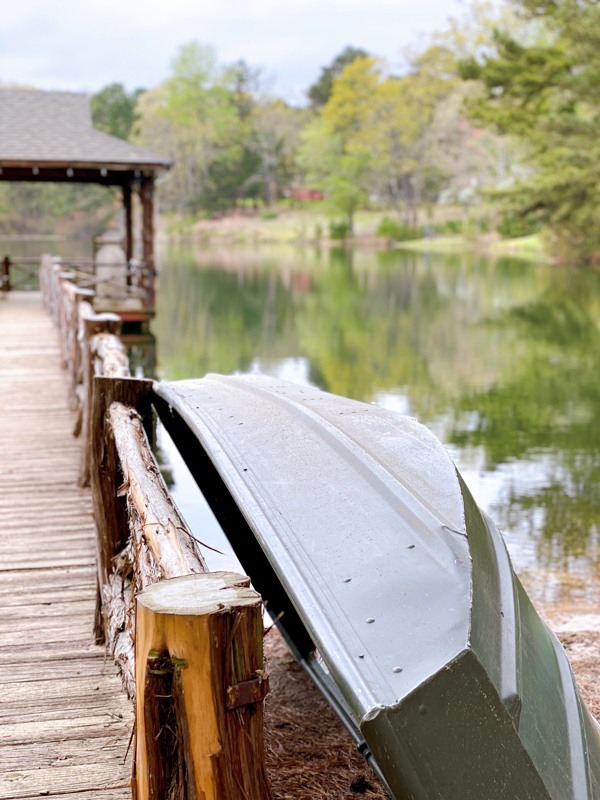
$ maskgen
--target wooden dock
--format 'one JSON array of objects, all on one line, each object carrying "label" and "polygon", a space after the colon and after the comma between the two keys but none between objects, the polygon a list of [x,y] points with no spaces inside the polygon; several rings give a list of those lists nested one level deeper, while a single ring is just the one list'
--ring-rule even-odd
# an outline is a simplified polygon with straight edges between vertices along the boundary
[{"label": "wooden dock", "polygon": [[[52,311],[62,335],[62,354],[52,316],[43,311],[40,294],[12,292],[0,302],[0,800],[21,800],[48,795],[56,800],[129,800],[132,752],[124,764],[134,720],[132,710],[110,658],[92,639],[96,591],[96,544],[110,566],[125,542],[135,556],[127,573],[125,559],[111,577],[111,586],[123,586],[104,599],[107,622],[114,600],[139,597],[158,580],[203,572],[201,559],[184,569],[194,536],[177,514],[142,431],[135,404],[151,382],[131,378],[123,345],[109,329],[115,321],[98,315],[49,259],[45,261],[46,310]],[[264,640],[269,662],[271,693],[267,696],[264,763],[274,800],[339,800],[358,793],[373,800],[382,800],[386,795],[347,733],[301,667],[295,663],[276,629]],[[568,634],[565,640],[585,701],[598,713],[599,642],[597,633]],[[98,526],[94,524],[91,491],[77,487],[91,434],[99,441],[90,464]],[[220,687],[234,688],[254,679],[231,681],[216,669],[214,686],[206,686],[211,699],[219,688],[220,710],[241,717],[238,706],[226,707]],[[240,782],[232,781],[231,792],[201,793],[217,800],[266,800],[266,790],[250,796]],[[105,625],[110,653],[121,636],[128,644],[135,628],[128,614],[124,626]],[[121,647],[118,658],[122,669],[129,665],[133,693],[146,690],[146,673],[135,674]],[[69,406],[78,396],[84,420],[79,440],[72,437],[75,415]],[[146,763],[138,755],[136,785],[146,788],[156,771],[140,769]],[[91,414],[86,426],[85,403],[92,399],[92,409],[118,395],[105,414]],[[118,496],[124,505],[123,487],[134,513],[118,515],[111,503]],[[262,769],[262,746],[252,745],[255,767]],[[151,726],[141,727],[149,744],[159,740]],[[242,762],[235,747],[225,759],[234,766]],[[173,659],[189,670],[191,662],[175,652]],[[162,763],[176,763],[169,745]],[[172,700],[173,693],[161,690],[154,698]],[[100,470],[97,453],[111,453]],[[232,643],[237,621],[227,637],[227,649]],[[151,523],[154,536],[141,536]],[[149,664],[150,651],[137,660]],[[60,368],[61,357],[68,363],[69,371]],[[207,761],[200,752],[193,764]],[[102,520],[112,508],[115,518],[107,519]],[[209,759],[216,753],[211,742]]]},{"label": "wooden dock", "polygon": [[123,800],[130,797],[131,766],[124,759],[133,723],[132,709],[111,661],[105,659],[104,648],[93,644],[92,634],[96,587],[94,528],[90,490],[77,487],[80,447],[72,435],[74,416],[69,407],[68,382],[61,367],[57,332],[43,308],[39,293],[12,293],[0,303],[0,800],[47,796],[60,800],[76,795],[83,800]]}]

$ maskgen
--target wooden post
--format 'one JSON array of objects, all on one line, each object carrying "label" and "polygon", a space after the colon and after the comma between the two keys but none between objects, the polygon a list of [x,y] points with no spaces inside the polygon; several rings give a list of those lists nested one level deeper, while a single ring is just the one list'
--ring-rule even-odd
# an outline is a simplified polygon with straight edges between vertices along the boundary
[{"label": "wooden post", "polygon": [[153,204],[154,182],[153,176],[150,175],[143,178],[141,189],[142,215],[142,228],[143,260],[144,264],[149,267],[154,267],[154,242],[153,219]]},{"label": "wooden post", "polygon": [[125,546],[129,537],[128,517],[125,498],[118,491],[121,483],[118,456],[113,439],[106,430],[106,413],[113,401],[122,402],[148,415],[150,411],[147,401],[148,396],[152,389],[152,381],[129,378],[117,378],[95,377],[93,381],[91,418],[89,423],[90,437],[90,479],[96,531],[96,561],[98,580],[97,608],[94,631],[97,643],[102,643],[106,637],[99,611],[102,602],[104,587],[108,585],[114,558]]},{"label": "wooden post", "polygon": [[118,457],[112,437],[108,436],[106,429],[106,413],[112,403],[116,401],[148,413],[148,409],[143,409],[144,401],[152,390],[152,381],[140,379],[95,377],[93,383],[91,426],[91,483],[98,544],[97,563],[100,589],[106,584],[112,568],[112,559],[126,544],[129,530],[124,502],[117,496],[120,483],[118,465]]},{"label": "wooden post", "polygon": [[9,256],[5,256],[3,262],[3,266],[2,281],[0,286],[0,290],[4,294],[8,293],[11,289],[10,282],[10,260]]},{"label": "wooden post", "polygon": [[58,288],[59,276],[62,271],[62,263],[54,257],[51,262],[50,275],[50,284],[51,310],[54,323],[56,327],[60,329],[59,305],[60,299],[59,290]]},{"label": "wooden post", "polygon": [[[82,369],[83,397],[81,428],[83,435],[80,470],[78,482],[80,486],[84,487],[89,485],[92,433],[91,427],[93,394],[93,380],[96,373],[95,364],[95,355],[91,349],[91,339],[99,333],[116,334],[121,330],[122,321],[118,315],[110,313],[94,314],[91,306],[84,301],[80,306],[80,337]],[[112,377],[123,377],[122,373]]]},{"label": "wooden post", "polygon": [[130,262],[133,257],[133,235],[132,212],[132,188],[130,184],[126,184],[122,187],[123,197],[123,203],[125,215],[125,251],[128,268],[127,283],[131,286],[131,276],[129,272],[130,266]]},{"label": "wooden post", "polygon": [[191,800],[268,800],[270,793],[264,760],[263,723],[263,699],[268,688],[263,657],[262,605],[260,596],[250,588],[250,578],[232,573],[218,572],[161,581],[137,596],[136,623],[136,758],[134,779],[137,800],[163,800],[167,797]]},{"label": "wooden post", "polygon": [[69,272],[59,271],[56,276],[57,282],[57,293],[56,297],[57,303],[57,321],[59,333],[59,342],[61,353],[61,367],[66,370],[69,365],[69,330],[71,322],[71,292],[75,285],[71,281],[71,275]]},{"label": "wooden post", "polygon": [[152,175],[144,177],[141,188],[142,217],[143,263],[143,285],[146,290],[145,307],[148,312],[153,313],[154,309],[155,279],[154,248],[153,208],[154,179]]},{"label": "wooden post", "polygon": [[81,365],[81,347],[79,339],[79,308],[82,301],[89,302],[94,296],[93,290],[81,288],[65,279],[61,284],[63,292],[65,329],[64,333],[65,339],[64,343],[67,366],[71,374],[72,382],[72,391],[74,395],[78,384]]}]

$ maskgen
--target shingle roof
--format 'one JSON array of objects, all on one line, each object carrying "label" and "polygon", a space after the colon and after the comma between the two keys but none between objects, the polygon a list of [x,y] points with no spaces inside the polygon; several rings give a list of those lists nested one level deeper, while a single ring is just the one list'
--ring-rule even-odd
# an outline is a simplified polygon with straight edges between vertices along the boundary
[{"label": "shingle roof", "polygon": [[118,168],[167,167],[171,164],[169,160],[150,151],[94,129],[92,123],[89,95],[58,91],[45,91],[7,88],[1,87],[0,92],[0,166],[40,164],[67,165],[82,167],[111,165]]}]

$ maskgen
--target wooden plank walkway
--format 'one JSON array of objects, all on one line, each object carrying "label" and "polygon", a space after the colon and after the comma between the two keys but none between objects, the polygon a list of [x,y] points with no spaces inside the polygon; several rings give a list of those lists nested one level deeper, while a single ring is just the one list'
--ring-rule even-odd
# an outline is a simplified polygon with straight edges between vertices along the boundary
[{"label": "wooden plank walkway", "polygon": [[104,650],[91,642],[95,596],[94,528],[90,492],[76,487],[80,444],[72,436],[74,417],[69,408],[67,375],[60,367],[57,333],[42,307],[39,293],[14,293],[0,301],[0,800],[48,796],[60,800],[76,795],[83,800],[123,800],[130,797],[131,762],[123,763],[133,721],[132,709],[110,660],[105,663]]}]

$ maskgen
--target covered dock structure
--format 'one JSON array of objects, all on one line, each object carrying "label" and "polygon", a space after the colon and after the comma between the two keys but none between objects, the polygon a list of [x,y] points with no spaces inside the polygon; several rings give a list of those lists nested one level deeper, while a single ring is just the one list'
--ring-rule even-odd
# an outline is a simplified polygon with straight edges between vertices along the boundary
[{"label": "covered dock structure", "polygon": [[[125,222],[124,253],[129,270],[134,256],[134,240],[132,200],[134,193],[139,195],[141,207],[141,252],[140,267],[145,272],[145,284],[153,282],[155,264],[154,249],[154,189],[157,176],[169,168],[171,160],[129,142],[97,130],[93,126],[89,95],[62,91],[45,91],[2,87],[0,91],[0,181],[88,183],[117,187],[121,190]],[[10,286],[9,265],[5,264],[3,283],[5,292]],[[131,285],[131,275],[128,273],[127,284]]]}]

